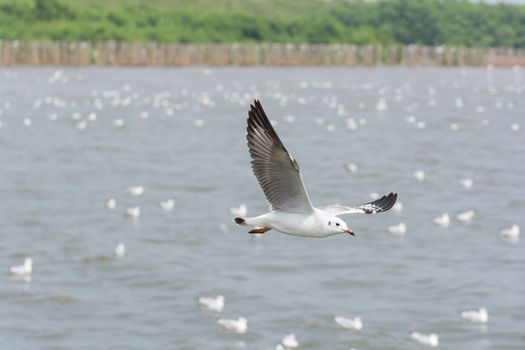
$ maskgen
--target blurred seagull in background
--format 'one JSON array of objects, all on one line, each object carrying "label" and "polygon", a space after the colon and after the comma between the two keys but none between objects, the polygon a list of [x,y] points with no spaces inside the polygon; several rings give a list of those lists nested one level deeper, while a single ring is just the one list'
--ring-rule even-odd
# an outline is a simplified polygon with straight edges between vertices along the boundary
[{"label": "blurred seagull in background", "polygon": [[296,335],[292,333],[287,335],[282,339],[281,343],[286,349],[297,348],[299,347],[299,344],[295,336]]},{"label": "blurred seagull in background", "polygon": [[417,333],[419,332],[413,332],[411,335],[412,338],[418,342],[425,345],[433,347],[437,347],[439,344],[439,339],[438,335],[433,333],[428,335]]},{"label": "blurred seagull in background", "polygon": [[235,216],[245,216],[247,213],[247,208],[245,204],[242,204],[238,207],[234,207],[230,208],[230,213]]},{"label": "blurred seagull in background", "polygon": [[126,190],[128,193],[134,196],[138,196],[143,194],[144,192],[144,187],[142,186],[131,186],[126,189]]},{"label": "blurred seagull in background", "polygon": [[419,181],[424,181],[425,179],[425,175],[424,171],[420,170],[413,172],[414,177]]},{"label": "blurred seagull in background", "polygon": [[228,331],[229,331],[241,334],[246,333],[246,332],[248,328],[248,322],[246,318],[242,317],[241,317],[236,320],[226,319],[218,319],[217,322],[221,326]]},{"label": "blurred seagull in background", "polygon": [[360,318],[361,317],[349,318],[342,316],[335,316],[334,321],[340,326],[347,329],[360,330],[363,328],[363,324]]},{"label": "blurred seagull in background", "polygon": [[223,311],[225,304],[225,300],[224,296],[220,295],[219,295],[214,298],[208,297],[199,297],[198,301],[200,305],[212,311],[219,312],[219,313]]},{"label": "blurred seagull in background", "polygon": [[475,214],[476,213],[472,210],[468,210],[457,215],[456,218],[460,221],[465,222],[469,222],[474,218]]},{"label": "blurred seagull in background", "polygon": [[125,256],[126,252],[126,248],[124,244],[123,243],[119,243],[114,249],[114,253],[116,257],[121,258]]},{"label": "blurred seagull in background", "polygon": [[469,189],[473,187],[473,180],[470,178],[460,179],[460,184],[465,188]]},{"label": "blurred seagull in background", "polygon": [[175,205],[175,201],[172,199],[167,199],[169,200],[161,201],[160,204],[161,208],[166,211],[168,211],[173,210]]},{"label": "blurred seagull in background", "polygon": [[15,275],[22,276],[26,276],[31,274],[32,272],[32,259],[28,257],[24,259],[24,263],[23,265],[11,266],[10,268],[10,272]]},{"label": "blurred seagull in background", "polygon": [[450,224],[450,218],[448,214],[447,213],[443,213],[440,217],[434,218],[434,223],[443,227],[448,227]]},{"label": "blurred seagull in background", "polygon": [[112,210],[116,208],[116,200],[113,198],[111,198],[106,201],[105,205],[107,209]]},{"label": "blurred seagull in background", "polygon": [[487,323],[488,321],[488,313],[487,309],[483,308],[478,309],[480,310],[466,311],[462,311],[461,315],[463,319],[474,323]]},{"label": "blurred seagull in background", "polygon": [[515,224],[510,227],[510,228],[500,231],[501,236],[502,236],[512,241],[516,241],[519,239],[520,231],[520,227],[517,225]]},{"label": "blurred seagull in background", "polygon": [[348,228],[346,223],[337,216],[354,213],[372,214],[387,211],[396,203],[397,193],[391,193],[371,202],[356,206],[332,205],[316,208],[312,206],[304,185],[302,179],[297,161],[292,158],[281,141],[265,113],[260,102],[255,100],[248,114],[247,140],[253,171],[270,205],[270,212],[256,217],[235,217],[235,222],[239,225],[256,227],[249,232],[253,234],[262,234],[272,229],[287,234],[306,237],[325,237],[343,233],[354,235],[353,231]]},{"label": "blurred seagull in background", "polygon": [[400,201],[396,202],[392,208],[395,212],[401,212],[403,210],[403,206],[402,202],[398,202]]},{"label": "blurred seagull in background", "polygon": [[126,209],[126,216],[133,219],[137,219],[140,215],[141,210],[140,207],[136,206],[134,207],[130,207]]},{"label": "blurred seagull in background", "polygon": [[406,233],[406,224],[402,222],[397,225],[389,226],[388,228],[388,232],[394,235],[400,236],[404,236]]}]

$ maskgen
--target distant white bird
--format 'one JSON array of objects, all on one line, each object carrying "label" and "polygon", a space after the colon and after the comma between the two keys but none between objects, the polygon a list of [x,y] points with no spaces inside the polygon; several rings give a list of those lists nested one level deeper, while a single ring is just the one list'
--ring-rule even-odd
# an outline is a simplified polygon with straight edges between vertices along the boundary
[{"label": "distant white bird", "polygon": [[434,218],[434,223],[443,227],[448,227],[450,224],[450,218],[448,214],[446,213],[444,213],[439,217]]},{"label": "distant white bird", "polygon": [[358,168],[356,167],[358,166],[352,163],[349,163],[345,165],[346,169],[346,170],[352,173],[356,172]]},{"label": "distant white bird", "polygon": [[283,118],[285,122],[290,123],[294,123],[295,119],[295,117],[291,115],[286,115],[288,116],[284,116],[284,118]]},{"label": "distant white bird", "polygon": [[200,127],[204,126],[205,123],[204,120],[198,119],[193,121],[193,125],[196,127]]},{"label": "distant white bird", "polygon": [[247,208],[245,204],[242,204],[238,207],[234,207],[230,208],[230,213],[235,216],[242,217],[246,215],[247,213]]},{"label": "distant white bird", "polygon": [[293,334],[289,334],[284,337],[281,342],[284,347],[287,348],[298,348],[299,346],[299,344],[294,334],[292,333]]},{"label": "distant white bird", "polygon": [[353,231],[348,228],[346,223],[338,217],[339,215],[357,213],[368,214],[384,212],[392,208],[397,199],[397,194],[391,193],[371,202],[356,206],[346,206],[338,204],[315,208],[310,201],[303,182],[297,161],[290,156],[265,113],[260,102],[256,99],[249,112],[247,134],[248,146],[251,158],[252,169],[270,205],[270,212],[256,217],[235,217],[234,220],[238,225],[255,227],[249,233],[256,234],[263,234],[272,229],[287,234],[306,237],[326,237],[343,233],[353,235]]},{"label": "distant white bird", "polygon": [[438,335],[433,333],[428,335],[417,333],[419,332],[413,332],[411,335],[412,338],[418,342],[425,345],[433,347],[437,347],[439,344],[439,339]]},{"label": "distant white bird", "polygon": [[224,296],[220,295],[219,295],[214,298],[208,297],[199,297],[198,301],[200,305],[212,311],[219,312],[219,313],[223,311],[225,304],[225,300]]},{"label": "distant white bird", "polygon": [[123,243],[119,243],[114,249],[114,252],[115,256],[120,257],[124,257],[126,252],[126,249],[124,244]]},{"label": "distant white bird", "polygon": [[24,264],[22,265],[10,266],[10,271],[12,274],[21,276],[30,275],[32,272],[32,259],[28,257],[24,259]]},{"label": "distant white bird", "polygon": [[369,197],[374,200],[378,199],[380,196],[379,194],[375,192],[371,192],[370,194],[369,192]]},{"label": "distant white bird", "polygon": [[105,205],[107,209],[112,210],[116,208],[116,200],[113,198],[111,198],[106,201]]},{"label": "distant white bird", "polygon": [[246,318],[242,317],[241,317],[236,320],[226,319],[219,319],[218,318],[217,323],[227,330],[233,332],[241,334],[246,333],[246,332],[248,328],[248,322]]},{"label": "distant white bird", "polygon": [[351,318],[347,318],[342,316],[335,316],[334,320],[335,320],[336,323],[342,327],[347,329],[360,330],[363,328],[363,324],[360,318],[360,317]]},{"label": "distant white bird", "polygon": [[380,98],[376,106],[377,111],[384,111],[388,109],[388,106],[385,99],[384,98]]},{"label": "distant white bird", "polygon": [[488,313],[487,309],[483,308],[478,309],[480,310],[467,311],[463,311],[460,316],[465,320],[475,323],[487,323],[488,321]]},{"label": "distant white bird", "polygon": [[501,236],[511,240],[516,240],[519,238],[520,232],[520,227],[517,225],[515,224],[510,227],[510,228],[500,231]]},{"label": "distant white bird", "polygon": [[127,216],[133,219],[137,219],[140,215],[141,210],[140,207],[136,206],[134,207],[130,207],[126,209],[126,216]]},{"label": "distant white bird", "polygon": [[71,119],[77,121],[81,119],[82,117],[81,113],[79,112],[73,112],[71,115]]},{"label": "distant white bird", "polygon": [[77,129],[82,130],[86,129],[86,128],[88,124],[86,120],[83,120],[79,121],[76,125]]},{"label": "distant white bird", "polygon": [[419,181],[421,181],[425,180],[425,172],[421,170],[420,170],[413,172],[413,176]]},{"label": "distant white bird", "polygon": [[402,236],[406,234],[406,224],[402,222],[397,225],[389,226],[388,228],[388,232],[395,235]]},{"label": "distant white bird", "polygon": [[160,204],[161,208],[164,210],[168,211],[173,210],[175,205],[175,201],[172,199],[167,199],[169,200],[161,201]]},{"label": "distant white bird", "polygon": [[346,123],[346,127],[350,130],[355,130],[359,127],[358,126],[354,118],[351,118],[347,119],[345,123]]},{"label": "distant white bird", "polygon": [[113,125],[116,127],[122,127],[124,124],[124,120],[122,119],[117,119],[113,121]]},{"label": "distant white bird", "polygon": [[398,201],[399,202],[396,202],[392,208],[393,211],[397,212],[401,212],[403,209],[403,203]]},{"label": "distant white bird", "polygon": [[405,121],[410,124],[412,124],[416,122],[418,120],[414,117],[416,116],[407,116],[406,118],[405,116]]},{"label": "distant white bird", "polygon": [[456,131],[459,130],[459,125],[456,123],[451,123],[450,126],[449,126],[452,131]]},{"label": "distant white bird", "polygon": [[32,122],[30,118],[25,118],[23,122],[26,127],[28,127],[32,125]]},{"label": "distant white bird", "polygon": [[469,189],[473,187],[473,183],[474,183],[472,179],[470,178],[460,179],[460,184],[465,188]]},{"label": "distant white bird", "polygon": [[138,196],[143,194],[144,192],[144,187],[142,186],[131,186],[126,189],[126,190],[128,193],[134,196]]},{"label": "distant white bird", "polygon": [[476,213],[472,210],[468,210],[457,215],[456,218],[460,221],[464,222],[468,222],[472,220],[474,218],[475,214]]},{"label": "distant white bird", "polygon": [[519,131],[520,129],[520,125],[516,123],[515,123],[511,125],[511,130],[514,131]]}]

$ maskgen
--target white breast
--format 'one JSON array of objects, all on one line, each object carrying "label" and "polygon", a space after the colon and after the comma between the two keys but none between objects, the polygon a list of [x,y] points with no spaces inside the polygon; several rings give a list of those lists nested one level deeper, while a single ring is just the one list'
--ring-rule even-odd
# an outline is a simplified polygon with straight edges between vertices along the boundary
[{"label": "white breast", "polygon": [[323,232],[323,224],[325,220],[324,215],[321,211],[314,209],[314,212],[310,214],[298,214],[276,211],[269,213],[267,218],[271,227],[276,230],[291,235],[307,237],[325,237],[329,235]]}]

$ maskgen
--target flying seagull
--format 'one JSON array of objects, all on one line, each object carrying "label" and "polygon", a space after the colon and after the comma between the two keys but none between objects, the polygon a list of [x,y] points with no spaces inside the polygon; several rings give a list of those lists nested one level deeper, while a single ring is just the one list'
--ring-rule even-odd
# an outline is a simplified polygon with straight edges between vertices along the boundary
[{"label": "flying seagull", "polygon": [[270,212],[256,217],[237,217],[233,220],[239,225],[255,227],[249,233],[254,234],[262,234],[272,229],[291,235],[310,237],[325,237],[343,233],[354,235],[353,231],[347,227],[346,223],[337,216],[354,213],[372,214],[387,211],[396,203],[397,193],[391,193],[371,202],[356,206],[332,205],[317,208],[312,206],[301,177],[300,170],[297,162],[288,152],[275,131],[264,111],[260,102],[255,100],[248,114],[247,138],[252,168],[270,206]]}]

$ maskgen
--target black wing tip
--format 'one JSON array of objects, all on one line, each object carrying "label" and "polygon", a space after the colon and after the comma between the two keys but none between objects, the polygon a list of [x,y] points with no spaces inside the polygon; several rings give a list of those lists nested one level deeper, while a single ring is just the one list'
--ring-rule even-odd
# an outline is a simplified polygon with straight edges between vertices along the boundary
[{"label": "black wing tip", "polygon": [[374,213],[385,212],[389,210],[393,207],[397,200],[397,193],[390,192],[388,195],[385,195],[375,201],[368,203],[378,208],[376,210],[372,209],[365,210],[365,213],[368,214]]},{"label": "black wing tip", "polygon": [[250,109],[249,114],[252,113],[257,113],[258,111],[262,111],[264,114],[264,108],[263,110],[262,104],[261,104],[259,99],[254,99],[253,103],[251,104],[250,105]]}]

